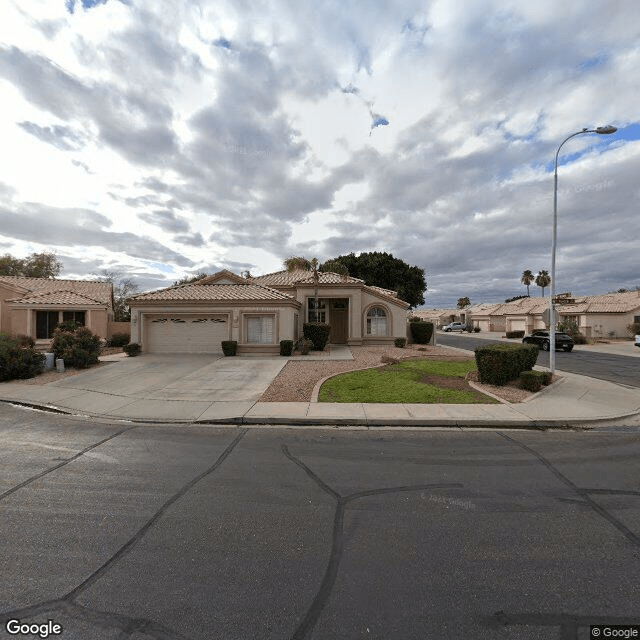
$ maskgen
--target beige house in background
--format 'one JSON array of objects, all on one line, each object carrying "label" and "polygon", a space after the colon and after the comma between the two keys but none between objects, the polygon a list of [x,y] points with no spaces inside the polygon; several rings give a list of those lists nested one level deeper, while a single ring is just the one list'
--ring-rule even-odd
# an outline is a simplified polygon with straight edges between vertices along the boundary
[{"label": "beige house in background", "polygon": [[0,276],[0,331],[16,335],[20,334],[30,336],[35,339],[37,345],[48,346],[55,327],[60,322],[73,320],[88,328],[102,338],[109,337],[113,318],[113,289],[111,284],[103,282],[22,277],[18,276]]},{"label": "beige house in background", "polygon": [[[555,299],[560,322],[575,321],[581,334],[589,338],[630,337],[626,327],[633,323],[640,323],[640,291],[589,296],[573,296],[569,293],[558,294]],[[484,331],[498,332],[523,331],[527,334],[539,329],[547,328],[543,319],[543,312],[549,308],[549,297],[526,297],[507,303],[473,305],[462,310],[442,309],[416,311],[412,314],[430,320],[440,327],[452,321],[467,321]]]},{"label": "beige house in background", "polygon": [[239,353],[278,354],[280,340],[295,340],[302,336],[303,323],[314,319],[331,325],[330,343],[339,344],[393,344],[395,337],[406,337],[406,314],[409,304],[398,299],[395,292],[366,285],[362,280],[333,273],[319,273],[318,308],[315,308],[313,276],[307,271],[287,272],[283,271],[247,279],[225,270],[191,284],[179,285],[135,296],[128,300],[131,310],[131,341],[139,343],[143,352],[166,353],[221,353],[221,341],[237,340]]}]

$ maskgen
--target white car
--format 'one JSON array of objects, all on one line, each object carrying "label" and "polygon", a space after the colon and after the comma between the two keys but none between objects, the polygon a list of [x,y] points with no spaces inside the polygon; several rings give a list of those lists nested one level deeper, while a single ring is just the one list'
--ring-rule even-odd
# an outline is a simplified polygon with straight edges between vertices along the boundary
[{"label": "white car", "polygon": [[444,326],[443,329],[445,332],[458,331],[467,331],[467,325],[466,323],[458,322],[453,322],[448,325]]},{"label": "white car", "polygon": [[635,335],[635,346],[640,347],[640,335]]}]

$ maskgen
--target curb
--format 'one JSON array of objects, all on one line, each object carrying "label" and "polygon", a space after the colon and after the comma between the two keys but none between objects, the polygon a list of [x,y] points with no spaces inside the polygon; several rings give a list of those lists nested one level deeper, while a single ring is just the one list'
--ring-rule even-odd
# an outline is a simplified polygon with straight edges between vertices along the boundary
[{"label": "curb", "polygon": [[303,428],[338,428],[368,430],[403,429],[418,430],[438,428],[449,429],[453,428],[460,429],[487,429],[506,428],[540,430],[581,428],[588,429],[590,425],[596,426],[616,420],[621,420],[639,417],[639,412],[588,419],[556,419],[536,420],[527,418],[507,420],[479,418],[460,419],[456,418],[424,419],[409,421],[405,419],[347,418],[303,418],[273,417],[247,418],[242,416],[220,419],[197,420],[141,419],[124,418],[120,416],[111,416],[103,414],[75,413],[53,405],[40,405],[19,401],[0,399],[0,402],[30,409],[59,414],[71,418],[91,419],[112,422],[124,422],[145,425],[167,424],[172,425],[193,425],[265,427]]}]

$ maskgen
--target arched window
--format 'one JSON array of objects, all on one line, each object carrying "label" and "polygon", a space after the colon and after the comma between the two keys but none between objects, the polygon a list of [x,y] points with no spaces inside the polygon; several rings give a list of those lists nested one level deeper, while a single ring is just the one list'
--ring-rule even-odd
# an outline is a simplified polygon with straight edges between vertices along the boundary
[{"label": "arched window", "polygon": [[368,310],[366,320],[366,334],[373,336],[384,336],[388,335],[388,331],[387,312],[381,307],[373,307]]}]

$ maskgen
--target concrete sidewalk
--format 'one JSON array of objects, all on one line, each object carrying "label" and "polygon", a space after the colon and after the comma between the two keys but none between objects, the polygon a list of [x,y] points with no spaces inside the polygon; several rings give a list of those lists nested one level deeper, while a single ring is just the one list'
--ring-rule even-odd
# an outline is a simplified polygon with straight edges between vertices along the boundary
[{"label": "concrete sidewalk", "polygon": [[[423,427],[438,426],[461,427],[553,427],[586,426],[622,419],[637,420],[640,416],[640,390],[565,372],[558,372],[563,378],[522,404],[441,404],[285,403],[255,401],[258,395],[226,400],[212,389],[204,389],[201,384],[194,384],[193,392],[176,394],[173,384],[164,382],[144,391],[124,382],[119,369],[136,365],[127,359],[101,375],[100,384],[87,384],[88,377],[75,376],[46,385],[0,384],[0,400],[28,406],[96,419],[161,423],[256,424],[303,426],[308,425],[349,425],[357,427]],[[283,360],[269,364],[266,359],[259,364],[266,369],[279,370]]]}]

